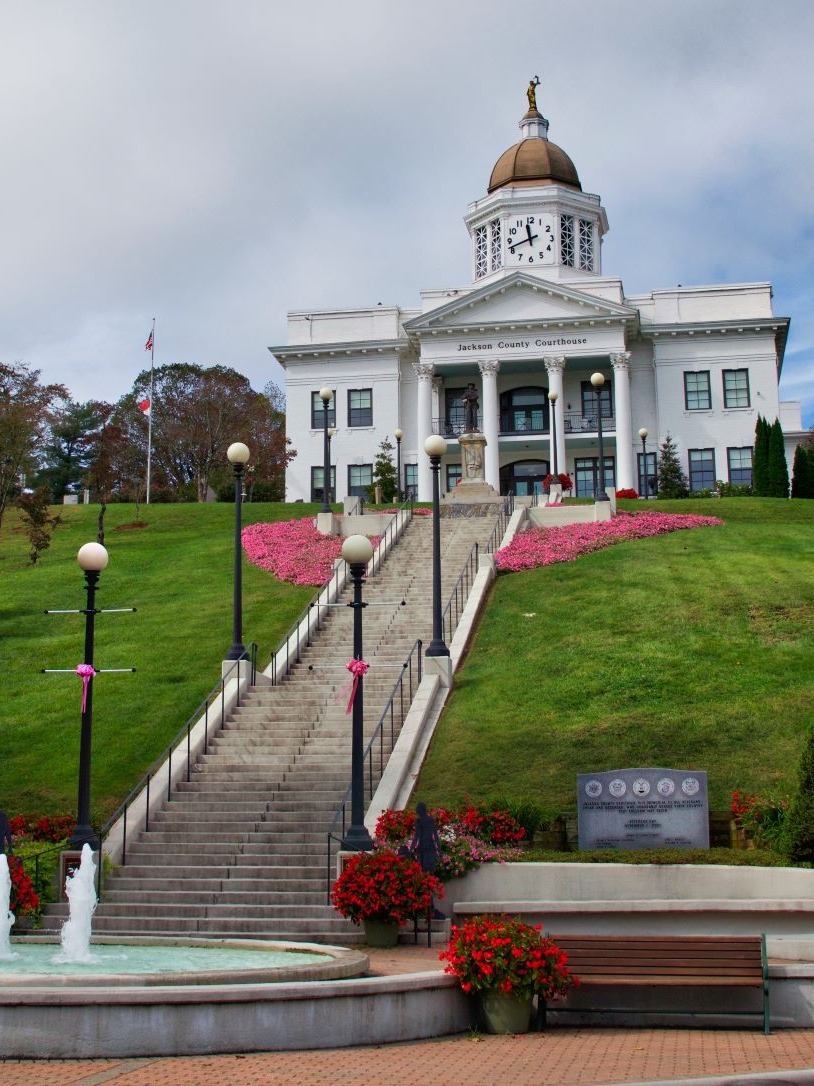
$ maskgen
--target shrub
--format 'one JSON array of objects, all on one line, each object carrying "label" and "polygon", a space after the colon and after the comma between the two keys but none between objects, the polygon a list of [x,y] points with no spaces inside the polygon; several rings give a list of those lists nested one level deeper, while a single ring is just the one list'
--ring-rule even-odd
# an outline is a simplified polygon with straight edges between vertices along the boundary
[{"label": "shrub", "polygon": [[350,859],[335,883],[331,895],[333,906],[356,925],[367,919],[401,924],[432,908],[433,896],[443,897],[443,888],[438,878],[422,870],[419,862],[387,849],[380,849],[370,852],[358,853]]},{"label": "shrub", "polygon": [[801,758],[798,789],[790,808],[788,816],[788,832],[787,845],[789,858],[795,863],[814,863],[814,730],[810,730]]},{"label": "shrub", "polygon": [[623,488],[616,491],[616,495],[617,499],[631,500],[639,498],[638,491],[634,488]]}]

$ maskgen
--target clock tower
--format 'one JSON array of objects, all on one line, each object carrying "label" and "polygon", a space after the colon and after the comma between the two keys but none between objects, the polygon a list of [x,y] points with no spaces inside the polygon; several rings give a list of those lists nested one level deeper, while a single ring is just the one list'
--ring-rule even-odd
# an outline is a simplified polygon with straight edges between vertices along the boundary
[{"label": "clock tower", "polygon": [[539,112],[536,105],[535,84],[532,80],[528,90],[529,109],[520,121],[522,139],[502,154],[493,168],[488,187],[488,195],[470,206],[465,219],[472,241],[472,276],[474,282],[489,281],[519,270],[550,280],[575,280],[601,276],[601,241],[608,228],[606,215],[598,196],[583,192],[575,166],[566,152],[548,139],[549,122]]}]

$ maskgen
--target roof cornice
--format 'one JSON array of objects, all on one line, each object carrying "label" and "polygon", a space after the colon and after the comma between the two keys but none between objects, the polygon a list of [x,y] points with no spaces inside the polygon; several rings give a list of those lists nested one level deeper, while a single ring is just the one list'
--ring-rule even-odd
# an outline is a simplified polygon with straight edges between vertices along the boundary
[{"label": "roof cornice", "polygon": [[268,349],[281,365],[285,366],[287,362],[296,360],[319,359],[327,357],[353,357],[396,352],[407,349],[409,345],[408,339],[400,337],[396,339],[374,340],[360,340],[324,343],[271,346]]}]

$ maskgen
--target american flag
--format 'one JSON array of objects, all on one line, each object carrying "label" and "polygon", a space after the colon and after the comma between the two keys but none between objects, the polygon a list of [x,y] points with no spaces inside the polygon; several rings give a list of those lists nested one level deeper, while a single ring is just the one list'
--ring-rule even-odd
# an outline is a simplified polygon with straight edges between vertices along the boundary
[{"label": "american flag", "polygon": [[150,415],[151,406],[151,402],[149,398],[145,398],[145,399],[139,402],[138,406],[142,412],[146,415]]},{"label": "american flag", "polygon": [[147,340],[145,344],[145,350],[149,351],[153,351],[153,331],[151,330],[148,336]]}]

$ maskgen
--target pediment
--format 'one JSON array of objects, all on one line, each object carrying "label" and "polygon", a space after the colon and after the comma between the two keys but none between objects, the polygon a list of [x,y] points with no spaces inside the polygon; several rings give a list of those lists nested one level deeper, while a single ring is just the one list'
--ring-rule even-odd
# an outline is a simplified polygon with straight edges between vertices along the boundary
[{"label": "pediment", "polygon": [[457,296],[448,302],[406,323],[404,327],[408,335],[424,336],[442,331],[465,330],[473,327],[510,329],[514,326],[559,323],[569,325],[579,322],[611,323],[615,325],[638,321],[638,312],[632,308],[553,282],[547,282],[519,271],[501,280]]}]

